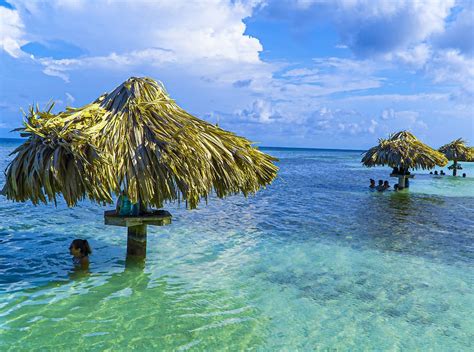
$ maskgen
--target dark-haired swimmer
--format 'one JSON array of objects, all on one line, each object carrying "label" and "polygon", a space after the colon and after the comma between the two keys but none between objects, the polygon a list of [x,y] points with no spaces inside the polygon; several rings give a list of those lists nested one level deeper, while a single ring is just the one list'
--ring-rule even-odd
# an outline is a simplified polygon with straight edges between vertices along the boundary
[{"label": "dark-haired swimmer", "polygon": [[70,253],[73,257],[73,261],[74,265],[82,268],[83,269],[88,269],[89,265],[89,256],[92,252],[89,244],[87,240],[83,239],[76,239],[71,242],[70,248],[69,246]]},{"label": "dark-haired swimmer", "polygon": [[383,180],[379,180],[378,182],[378,186],[376,187],[377,191],[381,192],[384,191],[384,182]]}]

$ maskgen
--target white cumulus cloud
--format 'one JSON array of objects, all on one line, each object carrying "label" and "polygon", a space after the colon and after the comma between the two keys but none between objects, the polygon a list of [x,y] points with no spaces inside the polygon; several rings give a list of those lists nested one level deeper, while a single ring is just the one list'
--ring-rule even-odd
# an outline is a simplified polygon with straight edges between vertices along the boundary
[{"label": "white cumulus cloud", "polygon": [[13,9],[7,8],[0,5],[0,48],[7,52],[10,56],[17,58],[23,56],[25,53],[21,50],[21,46],[25,43],[24,36],[24,25],[22,21],[18,12]]}]

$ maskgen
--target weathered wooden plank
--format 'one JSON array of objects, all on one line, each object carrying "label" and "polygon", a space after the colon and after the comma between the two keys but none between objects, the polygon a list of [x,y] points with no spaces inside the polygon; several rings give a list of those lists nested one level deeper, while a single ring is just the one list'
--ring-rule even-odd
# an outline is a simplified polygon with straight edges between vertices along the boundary
[{"label": "weathered wooden plank", "polygon": [[149,225],[162,226],[167,225],[171,223],[172,215],[168,211],[162,210],[158,210],[136,216],[121,216],[116,213],[114,209],[110,211],[104,211],[104,223],[107,225],[127,227],[137,226],[144,225]]}]

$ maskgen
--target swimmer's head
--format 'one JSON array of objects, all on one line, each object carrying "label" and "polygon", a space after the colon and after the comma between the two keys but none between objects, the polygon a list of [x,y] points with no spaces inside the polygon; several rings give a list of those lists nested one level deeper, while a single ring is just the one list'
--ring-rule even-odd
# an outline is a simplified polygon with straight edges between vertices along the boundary
[{"label": "swimmer's head", "polygon": [[75,257],[82,257],[87,256],[92,253],[91,249],[87,240],[81,239],[76,239],[71,242],[71,243],[69,247],[70,253],[72,255]]}]

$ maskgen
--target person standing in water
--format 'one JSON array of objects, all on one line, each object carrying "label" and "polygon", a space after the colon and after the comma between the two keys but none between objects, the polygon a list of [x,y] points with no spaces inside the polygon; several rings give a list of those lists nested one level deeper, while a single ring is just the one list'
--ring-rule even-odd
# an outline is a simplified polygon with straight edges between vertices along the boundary
[{"label": "person standing in water", "polygon": [[89,266],[89,255],[92,253],[91,248],[87,240],[83,239],[76,239],[71,242],[69,249],[70,253],[73,257],[73,262],[76,267],[79,267],[84,270],[87,270]]},{"label": "person standing in water", "polygon": [[376,190],[381,192],[384,191],[384,182],[383,180],[379,180],[378,183],[378,187],[377,185]]},{"label": "person standing in water", "polygon": [[374,179],[370,179],[370,183],[369,188],[373,189],[376,188],[375,180]]}]

